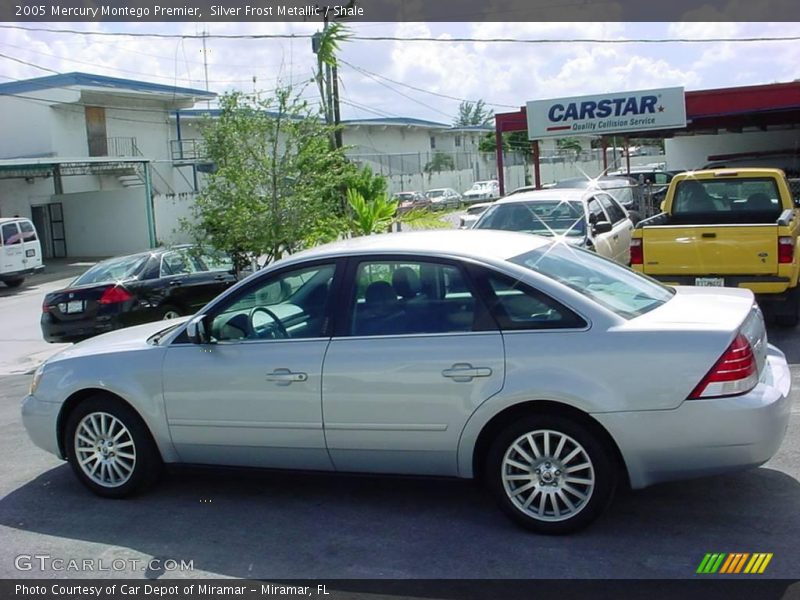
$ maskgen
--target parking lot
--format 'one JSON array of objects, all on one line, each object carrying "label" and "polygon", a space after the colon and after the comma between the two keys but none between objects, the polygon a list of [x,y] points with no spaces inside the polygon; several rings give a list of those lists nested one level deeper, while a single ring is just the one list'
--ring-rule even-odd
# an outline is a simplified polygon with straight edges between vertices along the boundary
[{"label": "parking lot", "polygon": [[[706,552],[774,552],[766,577],[795,578],[800,574],[797,561],[800,494],[800,405],[797,400],[786,440],[777,455],[761,468],[732,475],[663,485],[619,495],[609,511],[587,531],[568,537],[544,537],[523,532],[506,519],[485,491],[467,481],[389,477],[345,476],[185,468],[170,470],[155,489],[131,501],[97,499],[76,482],[67,465],[33,446],[20,423],[19,402],[26,392],[34,365],[57,348],[40,341],[37,322],[42,293],[63,283],[32,280],[29,286],[0,293],[0,326],[4,330],[0,382],[0,451],[4,457],[0,491],[0,523],[4,542],[0,556],[0,577],[120,577],[381,578],[691,578]],[[795,378],[800,372],[800,336],[797,332],[771,328],[771,340],[788,353]],[[49,559],[94,559],[95,570],[69,572]],[[26,570],[18,556],[49,556]]]}]

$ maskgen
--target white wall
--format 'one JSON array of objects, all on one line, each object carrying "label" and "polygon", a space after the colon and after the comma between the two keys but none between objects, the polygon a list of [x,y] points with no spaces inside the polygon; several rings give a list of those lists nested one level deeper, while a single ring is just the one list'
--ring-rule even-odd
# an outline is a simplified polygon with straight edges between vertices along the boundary
[{"label": "white wall", "polygon": [[135,252],[149,248],[149,238],[146,215],[145,192],[142,187],[128,190],[89,192],[54,195],[51,200],[63,203],[63,209],[67,255],[74,257],[102,257]]},{"label": "white wall", "polygon": [[177,195],[155,195],[153,199],[154,204],[157,238],[158,242],[167,245],[190,242],[190,236],[180,228],[182,219],[192,220],[192,207],[194,203],[194,194],[179,194]]},{"label": "white wall", "polygon": [[699,169],[709,162],[708,156],[713,155],[776,150],[795,149],[800,148],[800,130],[779,131],[732,133],[724,133],[712,135],[681,136],[665,140],[665,147],[668,169]]}]

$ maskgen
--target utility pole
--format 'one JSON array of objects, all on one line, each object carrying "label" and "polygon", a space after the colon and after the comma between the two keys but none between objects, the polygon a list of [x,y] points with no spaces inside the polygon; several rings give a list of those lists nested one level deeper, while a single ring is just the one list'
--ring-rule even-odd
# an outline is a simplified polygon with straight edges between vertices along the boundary
[{"label": "utility pole", "polygon": [[[206,40],[208,32],[204,27],[202,34],[203,60],[204,66],[205,88],[208,93],[209,87],[208,68]],[[210,100],[207,100],[207,108],[210,108]]]}]

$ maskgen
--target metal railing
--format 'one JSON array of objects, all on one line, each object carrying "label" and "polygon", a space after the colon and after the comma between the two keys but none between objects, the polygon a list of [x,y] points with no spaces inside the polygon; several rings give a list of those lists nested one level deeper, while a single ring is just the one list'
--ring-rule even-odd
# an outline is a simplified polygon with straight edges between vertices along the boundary
[{"label": "metal railing", "polygon": [[202,139],[190,138],[191,139],[170,140],[170,152],[173,162],[181,162],[202,161],[207,159],[205,143]]},{"label": "metal railing", "polygon": [[111,138],[106,138],[107,156],[118,157],[132,157],[141,156],[141,152],[139,151],[135,137],[109,137]]}]

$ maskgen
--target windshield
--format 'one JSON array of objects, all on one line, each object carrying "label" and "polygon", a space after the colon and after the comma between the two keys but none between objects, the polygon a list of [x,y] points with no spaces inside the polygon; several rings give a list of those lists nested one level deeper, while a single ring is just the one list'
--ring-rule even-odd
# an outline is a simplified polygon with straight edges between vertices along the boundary
[{"label": "windshield", "polygon": [[432,198],[443,196],[445,192],[445,190],[431,190],[427,192],[427,195]]},{"label": "windshield", "polygon": [[486,212],[475,225],[475,229],[493,229],[531,233],[548,236],[555,236],[584,237],[586,233],[586,224],[584,210],[581,202],[555,200],[540,200],[528,202],[518,202],[496,205]]},{"label": "windshield", "polygon": [[672,298],[674,290],[655,281],[594,253],[563,244],[551,244],[510,259],[510,262],[520,265],[549,277],[584,295],[607,309],[624,318],[631,319],[657,308]]},{"label": "windshield", "polygon": [[149,257],[149,254],[140,254],[107,260],[97,264],[75,280],[71,285],[75,286],[96,283],[115,281],[122,281],[131,278],[139,269]]}]

